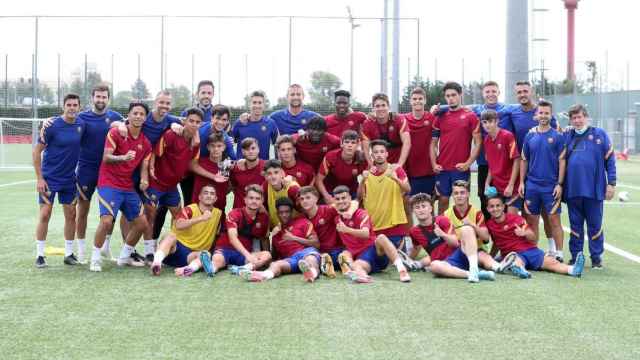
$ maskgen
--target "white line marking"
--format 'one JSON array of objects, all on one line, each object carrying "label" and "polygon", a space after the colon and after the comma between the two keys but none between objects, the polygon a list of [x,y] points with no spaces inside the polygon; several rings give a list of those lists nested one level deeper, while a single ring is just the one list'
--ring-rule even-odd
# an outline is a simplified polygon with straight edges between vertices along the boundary
[{"label": "white line marking", "polygon": [[14,182],[10,183],[0,184],[0,188],[13,186],[16,185],[24,184],[29,183],[34,183],[36,180],[31,179],[33,180],[29,180]]},{"label": "white line marking", "polygon": [[604,204],[606,205],[625,206],[625,205],[634,206],[640,205],[640,202],[628,202],[610,201],[605,201]]},{"label": "white line marking", "polygon": [[[635,255],[626,251],[616,247],[606,242],[604,244],[604,249],[611,252],[623,257],[631,261],[638,263],[640,263],[640,256]],[[563,230],[567,233],[571,232],[570,228],[563,226]],[[589,241],[588,237],[589,236],[585,235],[585,241]]]},{"label": "white line marking", "polygon": [[617,183],[617,186],[625,188],[627,188],[635,190],[640,190],[640,187],[622,183]]}]

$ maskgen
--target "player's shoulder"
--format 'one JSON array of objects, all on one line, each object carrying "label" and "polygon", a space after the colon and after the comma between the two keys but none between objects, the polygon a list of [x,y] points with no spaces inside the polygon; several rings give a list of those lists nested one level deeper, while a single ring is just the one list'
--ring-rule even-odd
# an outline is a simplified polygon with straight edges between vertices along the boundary
[{"label": "player's shoulder", "polygon": [[512,224],[516,224],[520,225],[526,223],[525,218],[518,214],[508,213],[507,213],[505,214],[507,222]]},{"label": "player's shoulder", "polygon": [[107,118],[108,118],[113,121],[117,121],[122,120],[124,119],[123,115],[118,112],[111,109],[107,109],[106,114]]},{"label": "player's shoulder", "polygon": [[339,137],[333,134],[326,132],[325,134],[327,141],[331,144],[337,144],[339,145],[341,141]]},{"label": "player's shoulder", "polygon": [[313,172],[314,170],[311,165],[301,160],[296,160],[296,164],[298,168],[302,170],[307,171]]},{"label": "player's shoulder", "polygon": [[441,227],[444,225],[449,226],[451,223],[450,219],[446,216],[442,215],[437,215],[435,218],[434,222],[440,226]]},{"label": "player's shoulder", "polygon": [[359,122],[363,122],[367,119],[367,115],[363,112],[359,111],[354,111],[348,115],[350,116],[350,117],[355,119],[359,121]]}]

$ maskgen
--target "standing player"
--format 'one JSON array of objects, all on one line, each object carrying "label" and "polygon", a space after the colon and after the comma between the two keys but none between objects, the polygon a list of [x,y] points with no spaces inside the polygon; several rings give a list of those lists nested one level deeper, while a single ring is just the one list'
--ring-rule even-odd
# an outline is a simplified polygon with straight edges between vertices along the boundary
[{"label": "standing player", "polygon": [[319,245],[318,238],[311,223],[303,216],[293,217],[294,203],[288,198],[281,198],[276,201],[276,205],[280,226],[271,238],[274,251],[277,255],[278,260],[271,263],[266,271],[254,271],[244,270],[240,271],[240,276],[248,281],[258,282],[270,280],[283,274],[296,273],[302,273],[305,281],[313,283],[319,274],[320,255],[317,249]]},{"label": "standing player", "polygon": [[[211,133],[207,141],[208,157],[201,154],[198,158],[191,161],[191,171],[195,174],[194,181],[194,194],[199,194],[202,187],[208,184],[213,185],[216,190],[216,200],[214,206],[224,212],[226,207],[226,201],[227,195],[230,191],[229,173],[232,165],[230,161],[225,159],[226,155],[225,148],[226,148],[225,139],[222,133]],[[191,199],[192,203],[198,202],[198,198]]]},{"label": "standing player", "polygon": [[548,216],[553,239],[549,239],[548,255],[555,257],[558,261],[563,261],[563,241],[564,237],[560,217],[562,192],[566,166],[563,135],[551,127],[552,103],[543,100],[538,103],[536,117],[539,125],[528,133],[524,139],[520,172],[520,182],[519,193],[524,199],[525,218],[534,232],[538,235],[539,215],[544,211]]},{"label": "standing player", "polygon": [[387,94],[377,93],[372,96],[373,117],[370,116],[362,125],[362,148],[365,149],[365,155],[369,164],[373,163],[372,159],[368,152],[370,142],[378,139],[385,140],[389,145],[389,162],[400,166],[404,166],[409,154],[411,146],[411,139],[406,120],[402,115],[397,114],[390,112],[389,105],[389,100]]},{"label": "standing player", "polygon": [[[143,192],[148,186],[148,164],[151,153],[151,145],[142,133],[142,125],[149,110],[146,104],[139,102],[133,102],[129,104],[128,121],[128,135],[124,138],[115,127],[108,133],[98,181],[98,198],[100,206],[100,222],[96,231],[93,251],[90,264],[90,271],[102,272],[100,251],[105,239],[106,235],[111,228],[119,210],[122,210],[126,218],[134,226],[129,231],[117,262],[119,266],[126,265],[143,266],[143,264],[135,261],[130,257],[141,234],[148,226],[141,201],[135,190],[132,176],[135,169],[141,165],[141,176],[140,187]],[[152,240],[147,237],[143,240]]]},{"label": "standing player", "polygon": [[59,203],[63,205],[64,219],[65,253],[64,264],[76,266],[79,262],[73,252],[73,243],[76,224],[76,212],[75,208],[77,193],[75,185],[76,177],[75,170],[78,160],[81,142],[85,133],[85,123],[77,117],[80,107],[80,97],[75,94],[67,94],[63,101],[63,114],[53,119],[52,123],[42,131],[38,142],[33,150],[33,164],[37,179],[38,198],[40,206],[38,222],[36,229],[36,249],[37,255],[35,264],[39,269],[47,266],[44,252],[46,239],[54,201],[57,194]]},{"label": "standing player", "polygon": [[206,157],[208,156],[207,140],[210,135],[215,133],[223,136],[226,147],[224,149],[226,156],[232,160],[236,160],[236,152],[235,152],[233,139],[227,132],[230,127],[230,111],[227,106],[218,104],[218,105],[213,106],[212,112],[211,121],[202,123],[199,132],[199,138],[201,139],[200,150],[201,156]]},{"label": "standing player", "polygon": [[[264,167],[264,174],[265,180],[263,184],[263,191],[265,195],[264,205],[269,215],[270,221],[270,227],[273,228],[279,223],[278,212],[276,206],[277,200],[281,198],[289,198],[294,204],[296,203],[300,187],[295,181],[291,181],[285,180],[285,175],[280,161],[276,159],[272,159],[265,162]],[[297,216],[298,214],[294,209],[293,216]]]},{"label": "standing player", "polygon": [[371,215],[371,221],[376,235],[385,235],[393,244],[397,248],[403,248],[403,239],[408,233],[408,221],[404,209],[403,197],[411,189],[405,172],[399,165],[387,163],[387,159],[389,155],[386,141],[378,139],[369,142],[373,160],[373,165],[369,172],[363,173],[363,179],[358,190],[360,196],[363,200],[364,209]]},{"label": "standing player", "polygon": [[584,257],[581,252],[576,254],[576,261],[575,265],[566,265],[560,262],[553,257],[545,256],[544,252],[536,246],[537,240],[537,235],[533,230],[529,228],[524,218],[516,214],[505,213],[505,205],[501,197],[489,197],[488,202],[488,209],[491,214],[492,218],[486,222],[484,226],[488,229],[491,236],[496,247],[500,250],[501,254],[515,254],[516,258],[511,269],[514,274],[522,278],[527,278],[531,277],[527,270],[532,270],[536,271],[541,270],[562,274],[566,274],[575,277],[580,277],[582,273],[584,265]]},{"label": "standing player", "polygon": [[522,198],[518,195],[520,162],[520,156],[517,150],[516,142],[513,134],[506,130],[498,127],[498,113],[493,110],[484,110],[481,115],[481,122],[484,129],[487,134],[484,138],[483,143],[484,150],[489,169],[489,173],[486,179],[486,184],[485,189],[492,185],[497,189],[499,195],[503,197],[508,207],[508,212],[517,214],[522,207]]},{"label": "standing player", "polygon": [[359,134],[352,130],[347,130],[342,133],[340,149],[333,150],[327,153],[318,171],[316,183],[316,187],[322,195],[326,204],[333,204],[334,200],[332,196],[333,189],[340,185],[347,185],[353,198],[357,198],[358,180],[358,176],[367,170],[367,163],[362,152],[358,151],[360,144]]},{"label": "standing player", "polygon": [[430,152],[433,170],[437,175],[435,190],[439,198],[438,213],[442,214],[448,207],[453,183],[458,180],[469,181],[470,175],[469,168],[478,156],[482,141],[479,126],[479,120],[475,114],[461,106],[462,87],[456,82],[447,82],[443,89],[444,95],[450,110],[439,116],[434,123],[432,135],[433,139],[431,143]]},{"label": "standing player", "polygon": [[[259,145],[260,151],[259,157],[264,160],[268,160],[270,157],[271,144],[275,144],[278,134],[278,130],[276,124],[268,117],[264,115],[265,101],[265,94],[261,91],[253,91],[250,97],[251,105],[251,113],[245,121],[236,121],[232,130],[232,135],[236,143],[240,143],[246,138],[250,137],[256,139]],[[242,159],[242,152],[239,148],[236,155],[238,159]]]},{"label": "standing player", "polygon": [[246,196],[245,189],[248,185],[255,184],[260,185],[264,182],[263,171],[265,161],[258,158],[259,150],[259,146],[257,140],[252,138],[245,138],[239,145],[242,151],[243,159],[239,160],[230,171],[230,181],[233,189],[234,197],[234,203],[233,208],[239,208],[243,206],[243,200]]},{"label": "standing player", "polygon": [[[216,200],[215,187],[206,184],[199,192],[199,201],[183,208],[178,215],[170,233],[161,241],[155,253],[151,267],[151,275],[160,275],[162,264],[175,267],[175,274],[182,277],[190,276],[199,270],[202,265],[200,259],[200,253],[208,251],[212,246],[219,229],[222,212],[213,206]],[[187,120],[190,114],[187,110]],[[200,111],[198,108],[192,109]]]},{"label": "standing player", "polygon": [[[181,200],[177,187],[178,183],[187,175],[192,161],[197,161],[199,156],[199,144],[192,142],[198,132],[204,114],[196,107],[186,110],[186,117],[184,121],[184,128],[180,136],[170,130],[164,132],[155,146],[150,161],[150,168],[154,170],[150,172],[150,181],[148,189],[144,191],[142,197],[146,212],[147,220],[153,229],[156,215],[156,209],[160,206],[167,207],[175,220],[180,209]],[[157,238],[153,238],[150,242],[145,242],[145,258],[148,263],[153,262]],[[153,236],[151,233],[146,236]],[[184,200],[188,202],[189,198]]]},{"label": "standing player", "polygon": [[568,112],[573,128],[566,136],[566,148],[567,170],[565,197],[569,213],[569,218],[571,226],[570,247],[572,258],[570,263],[577,263],[578,256],[582,252],[584,244],[584,224],[586,221],[591,261],[593,269],[602,269],[602,255],[604,251],[603,218],[603,200],[611,200],[615,192],[616,180],[616,171],[615,156],[612,143],[604,130],[600,128],[590,126],[587,112],[584,106],[579,104],[571,107]]},{"label": "standing player", "polygon": [[345,90],[339,90],[334,93],[335,108],[336,113],[325,116],[325,120],[327,124],[327,132],[339,138],[341,137],[346,130],[353,130],[359,134],[361,131],[361,126],[367,118],[365,113],[351,110],[350,102],[351,94]]},{"label": "standing player", "polygon": [[286,174],[294,178],[297,183],[301,186],[313,185],[315,181],[315,171],[311,166],[304,162],[296,159],[296,152],[294,140],[291,135],[282,135],[277,138],[276,145],[277,158],[281,160],[283,169]]},{"label": "standing player", "polygon": [[382,271],[388,266],[389,262],[393,263],[398,271],[401,282],[410,282],[411,278],[402,262],[394,245],[385,235],[378,235],[374,232],[372,223],[366,210],[358,208],[355,212],[351,212],[352,200],[348,187],[344,186],[339,186],[334,189],[333,195],[336,203],[336,208],[340,215],[336,220],[336,228],[339,233],[346,250],[341,253],[338,260],[344,274],[350,277],[353,282],[366,283],[372,281],[368,274]]},{"label": "standing player", "polygon": [[327,126],[324,118],[318,115],[313,117],[308,121],[303,134],[297,134],[293,135],[296,148],[296,153],[298,158],[310,165],[314,169],[318,169],[325,155],[330,151],[340,146],[340,138],[326,132]]},{"label": "standing player", "polygon": [[289,135],[297,133],[299,130],[303,129],[310,119],[315,116],[319,116],[318,114],[312,111],[303,109],[304,91],[301,85],[297,84],[292,84],[288,87],[287,94],[288,107],[284,109],[273,112],[270,117],[276,124],[280,134],[285,135]]},{"label": "standing player", "polygon": [[[271,260],[271,254],[268,250],[268,237],[269,221],[268,214],[260,211],[263,200],[263,191],[258,185],[248,185],[243,207],[235,208],[229,212],[219,238],[215,244],[215,248],[212,258],[205,252],[201,252],[200,259],[207,274],[211,276],[228,266],[234,268],[236,273],[240,270],[257,270],[268,264]],[[261,244],[264,250],[260,250],[257,244]]]},{"label": "standing player", "polygon": [[411,112],[403,115],[407,121],[411,142],[411,146],[405,167],[411,187],[411,195],[419,193],[433,194],[435,183],[435,174],[432,168],[432,162],[430,158],[430,149],[432,138],[433,125],[435,121],[435,117],[430,113],[425,111],[426,93],[423,89],[418,87],[412,90],[410,99],[412,108]]},{"label": "standing player", "polygon": [[[203,123],[207,123],[211,121],[213,113],[213,107],[212,103],[215,89],[212,80],[201,80],[197,86],[197,94],[196,92],[197,102],[196,107],[200,109],[204,113]],[[182,117],[186,117],[186,108],[181,114]]]}]

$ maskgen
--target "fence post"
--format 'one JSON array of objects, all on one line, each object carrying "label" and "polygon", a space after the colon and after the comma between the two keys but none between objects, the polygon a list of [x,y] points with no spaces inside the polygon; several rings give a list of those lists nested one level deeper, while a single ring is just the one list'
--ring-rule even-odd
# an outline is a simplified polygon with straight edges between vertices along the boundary
[{"label": "fence post", "polygon": [[634,145],[634,153],[636,154],[640,153],[640,102],[636,102],[635,105],[636,112],[635,116],[634,133],[635,138]]},{"label": "fence post", "polygon": [[0,168],[4,168],[6,166],[5,159],[5,154],[6,150],[5,147],[4,132],[3,125],[3,121],[4,120],[0,119]]}]

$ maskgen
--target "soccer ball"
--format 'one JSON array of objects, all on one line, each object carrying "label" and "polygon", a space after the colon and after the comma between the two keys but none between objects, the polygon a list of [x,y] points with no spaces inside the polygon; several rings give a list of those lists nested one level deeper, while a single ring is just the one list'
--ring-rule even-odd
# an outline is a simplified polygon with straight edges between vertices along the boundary
[{"label": "soccer ball", "polygon": [[625,191],[618,193],[618,198],[620,202],[624,202],[629,201],[629,193]]}]

